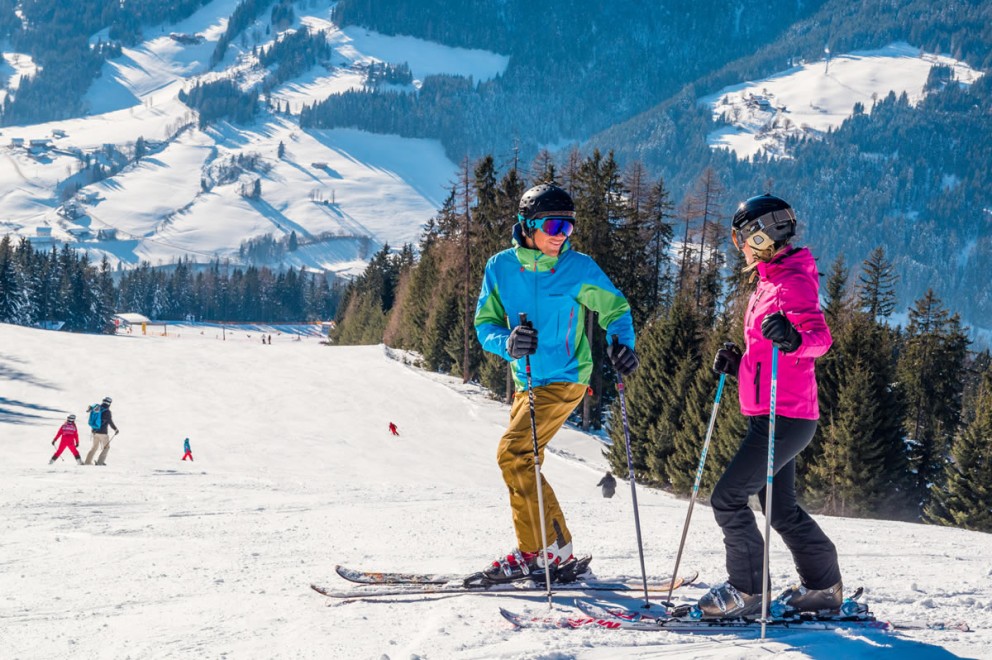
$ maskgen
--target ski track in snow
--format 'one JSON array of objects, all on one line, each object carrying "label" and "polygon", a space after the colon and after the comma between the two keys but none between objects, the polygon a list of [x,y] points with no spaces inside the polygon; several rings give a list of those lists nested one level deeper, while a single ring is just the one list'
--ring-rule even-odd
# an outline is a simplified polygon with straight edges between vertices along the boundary
[{"label": "ski track in snow", "polygon": [[[332,571],[335,563],[386,570],[471,572],[514,543],[505,489],[494,457],[507,417],[507,407],[450,377],[421,372],[384,347],[326,347],[312,336],[299,341],[277,334],[271,347],[258,342],[259,329],[229,332],[227,342],[186,328],[169,335],[101,337],[0,326],[0,436],[7,450],[0,501],[0,656],[19,659],[232,657],[257,658],[734,658],[776,655],[787,658],[992,658],[992,536],[919,524],[820,517],[819,521],[838,546],[848,589],[864,585],[880,619],[966,620],[976,632],[789,632],[761,641],[741,635],[603,631],[516,631],[498,614],[498,607],[537,614],[548,612],[544,595],[405,598],[392,602],[337,602],[310,591],[310,582],[347,587]],[[640,580],[628,484],[619,484],[614,499],[604,499],[595,484],[606,469],[600,440],[567,427],[553,443],[544,471],[562,501],[579,553],[592,553],[597,575]],[[109,394],[120,433],[112,442],[107,467],[76,466],[71,457],[48,467],[52,436],[69,411],[82,418],[86,405]],[[639,486],[638,493],[648,576],[663,581],[671,571],[688,502]],[[722,542],[709,508],[701,504],[694,513],[682,569],[701,571],[698,585],[678,593],[689,599],[724,579]],[[772,580],[777,590],[795,580],[791,559],[777,536],[772,543]],[[195,463],[180,461],[184,437],[189,436]],[[574,612],[565,595],[555,597],[556,612]],[[91,443],[84,430],[80,448],[85,456]],[[388,435],[388,422],[397,423],[401,436]]]}]

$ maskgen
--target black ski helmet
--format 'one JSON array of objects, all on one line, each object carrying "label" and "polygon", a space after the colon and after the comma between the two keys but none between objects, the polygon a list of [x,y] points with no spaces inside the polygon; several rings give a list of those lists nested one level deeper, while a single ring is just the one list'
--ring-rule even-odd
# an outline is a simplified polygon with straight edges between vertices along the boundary
[{"label": "black ski helmet", "polygon": [[570,195],[563,189],[553,184],[544,183],[533,187],[526,191],[521,197],[518,210],[523,219],[532,219],[542,215],[555,214],[570,215],[574,214],[574,204]]},{"label": "black ski helmet", "polygon": [[795,235],[797,222],[795,212],[789,204],[780,198],[767,194],[753,197],[741,203],[732,220],[734,244],[741,250],[746,242],[760,260],[770,259],[772,255]]}]

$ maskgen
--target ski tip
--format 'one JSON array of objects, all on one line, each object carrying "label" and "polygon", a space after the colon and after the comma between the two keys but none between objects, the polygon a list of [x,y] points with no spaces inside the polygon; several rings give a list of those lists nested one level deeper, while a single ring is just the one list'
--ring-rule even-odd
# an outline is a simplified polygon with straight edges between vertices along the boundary
[{"label": "ski tip", "polygon": [[699,576],[698,570],[690,574],[680,578],[681,586],[687,586],[695,583]]},{"label": "ski tip", "polygon": [[518,614],[516,614],[500,606],[499,610],[500,614],[509,622],[514,625],[514,627],[519,629],[524,627]]},{"label": "ski tip", "polygon": [[310,586],[311,589],[320,594],[326,596],[328,595],[328,591],[325,587],[315,584],[311,583]]}]

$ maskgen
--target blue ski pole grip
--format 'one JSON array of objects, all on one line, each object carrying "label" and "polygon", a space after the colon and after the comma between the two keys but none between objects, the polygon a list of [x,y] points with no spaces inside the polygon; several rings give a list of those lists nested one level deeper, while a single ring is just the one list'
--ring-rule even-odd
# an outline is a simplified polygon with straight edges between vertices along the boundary
[{"label": "blue ski pole grip", "polygon": [[726,373],[721,373],[716,394],[714,403],[718,404],[720,402],[726,379]]}]

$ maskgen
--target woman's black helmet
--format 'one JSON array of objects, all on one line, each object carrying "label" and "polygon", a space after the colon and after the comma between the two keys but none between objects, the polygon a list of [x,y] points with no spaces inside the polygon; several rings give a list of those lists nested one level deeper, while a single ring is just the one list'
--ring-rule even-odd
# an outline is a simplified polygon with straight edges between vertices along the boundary
[{"label": "woman's black helmet", "polygon": [[735,246],[739,249],[743,249],[744,244],[748,244],[759,259],[767,259],[795,235],[797,222],[795,213],[790,205],[780,198],[769,194],[765,194],[748,199],[741,203],[732,220],[732,236]]}]

